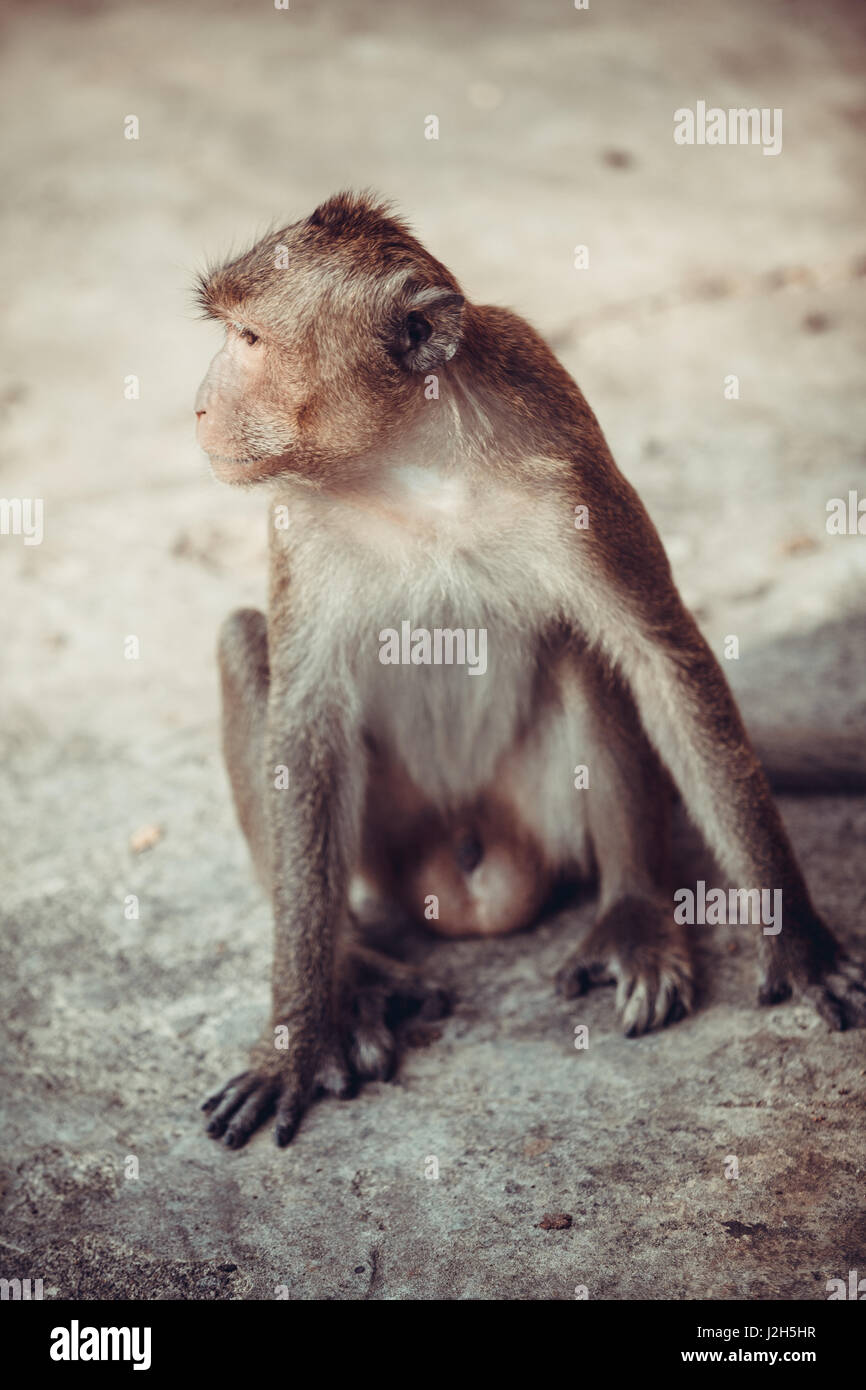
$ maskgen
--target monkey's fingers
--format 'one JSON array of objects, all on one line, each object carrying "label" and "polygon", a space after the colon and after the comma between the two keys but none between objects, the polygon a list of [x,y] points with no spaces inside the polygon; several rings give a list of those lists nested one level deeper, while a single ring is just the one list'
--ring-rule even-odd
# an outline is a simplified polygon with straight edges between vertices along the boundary
[{"label": "monkey's fingers", "polygon": [[283,1091],[278,1101],[274,1133],[275,1141],[278,1147],[286,1147],[295,1136],[306,1106],[306,1100],[300,1087],[289,1085]]},{"label": "monkey's fingers", "polygon": [[264,1078],[250,1093],[227,1128],[224,1142],[228,1148],[241,1148],[263,1121],[267,1119],[273,1111],[278,1091],[278,1083]]},{"label": "monkey's fingers", "polygon": [[243,1071],[233,1077],[218,1091],[210,1096],[202,1103],[201,1108],[205,1113],[210,1113],[217,1105],[227,1092],[245,1077],[248,1073]]},{"label": "monkey's fingers", "polygon": [[278,1078],[268,1075],[250,1071],[233,1078],[222,1091],[205,1104],[211,1106],[212,1101],[216,1103],[212,1117],[207,1126],[207,1133],[216,1140],[225,1136],[225,1144],[231,1148],[241,1147],[252,1133],[272,1109],[279,1089]]}]

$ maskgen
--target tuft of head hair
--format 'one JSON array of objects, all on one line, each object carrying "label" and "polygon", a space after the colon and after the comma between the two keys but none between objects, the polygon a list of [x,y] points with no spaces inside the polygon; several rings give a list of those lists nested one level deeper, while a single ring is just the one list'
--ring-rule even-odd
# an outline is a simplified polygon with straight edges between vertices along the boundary
[{"label": "tuft of head hair", "polygon": [[313,268],[317,265],[330,265],[342,275],[351,279],[360,276],[371,282],[388,282],[394,274],[410,288],[440,287],[457,293],[459,286],[448,270],[426,250],[413,234],[407,222],[393,212],[391,203],[368,190],[357,192],[347,190],[335,194],[319,205],[307,218],[271,231],[248,251],[204,273],[197,279],[196,300],[205,317],[229,317],[233,307],[270,291],[273,285],[274,252],[284,242],[292,248],[290,266]]},{"label": "tuft of head hair", "polygon": [[359,236],[376,234],[386,222],[405,234],[411,235],[409,225],[394,213],[392,201],[384,198],[369,189],[357,191],[344,190],[332,195],[317,207],[305,221],[312,227],[320,227],[334,235],[350,238]]},{"label": "tuft of head hair", "polygon": [[413,233],[408,222],[394,212],[392,202],[368,190],[359,191],[345,190],[334,195],[321,204],[303,223],[323,250],[343,250],[357,269],[371,273],[375,277],[403,271],[416,273],[420,285],[443,285],[455,291],[458,287],[456,281],[442,264],[430,254]]}]

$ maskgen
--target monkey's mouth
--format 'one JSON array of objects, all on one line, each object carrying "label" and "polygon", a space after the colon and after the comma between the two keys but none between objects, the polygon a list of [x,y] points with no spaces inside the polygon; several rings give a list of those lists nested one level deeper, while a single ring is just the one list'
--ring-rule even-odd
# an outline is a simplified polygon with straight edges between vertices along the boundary
[{"label": "monkey's mouth", "polygon": [[267,456],[241,457],[234,456],[216,453],[208,452],[207,456],[212,463],[216,462],[229,464],[233,466],[245,467],[264,462]]}]

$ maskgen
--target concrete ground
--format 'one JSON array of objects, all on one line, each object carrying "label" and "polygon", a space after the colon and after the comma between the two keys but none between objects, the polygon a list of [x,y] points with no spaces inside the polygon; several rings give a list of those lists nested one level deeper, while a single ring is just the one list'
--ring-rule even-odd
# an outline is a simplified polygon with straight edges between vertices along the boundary
[{"label": "concrete ground", "polygon": [[[733,633],[742,655],[725,664],[751,722],[863,729],[866,539],[826,534],[826,500],[866,491],[863,252],[864,12],[855,5],[619,3],[354,3],[101,3],[3,5],[2,259],[6,306],[0,495],[45,499],[44,543],[1,535],[4,1189],[0,1276],[44,1278],[46,1298],[570,1299],[581,1284],[593,1299],[824,1298],[826,1280],[866,1266],[863,1033],[830,1034],[803,1004],[755,1008],[754,943],[740,928],[701,929],[702,1007],[688,1022],[636,1042],[617,1034],[609,991],[569,1004],[554,997],[550,980],[572,942],[557,923],[506,941],[435,946],[435,962],[460,992],[454,1017],[414,1041],[395,1083],[314,1108],[291,1149],[278,1152],[265,1131],[238,1155],[205,1139],[198,1102],[240,1064],[268,1008],[269,922],[236,828],[218,752],[214,633],[230,607],[263,600],[264,503],[212,483],[191,436],[192,395],[216,341],[189,309],[193,269],[344,186],[372,186],[395,199],[475,299],[508,303],[532,319],[575,373],[663,535],[683,590],[718,653]],[[864,938],[863,799],[784,800],[782,809],[818,902],[844,939]],[[783,152],[674,145],[673,111],[696,103],[783,109]],[[703,871],[694,835],[681,826],[682,883]],[[139,116],[140,140],[123,139],[127,115]],[[589,1025],[589,1050],[572,1045],[577,1023]],[[439,141],[423,138],[427,115],[439,115]],[[576,244],[589,247],[589,269],[573,268]],[[128,375],[140,378],[140,399],[123,398]],[[139,637],[140,659],[124,659],[127,636]],[[724,399],[728,375],[739,377],[739,400]]]}]

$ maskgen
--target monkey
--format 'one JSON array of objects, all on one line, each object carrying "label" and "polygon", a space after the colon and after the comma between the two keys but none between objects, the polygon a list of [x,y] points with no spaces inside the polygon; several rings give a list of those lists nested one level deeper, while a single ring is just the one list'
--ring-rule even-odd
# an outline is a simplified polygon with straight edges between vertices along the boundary
[{"label": "monkey", "polygon": [[[679,595],[662,543],[640,499],[614,463],[599,424],[576,383],[531,326],[509,309],[475,304],[388,204],[369,193],[343,192],[199,278],[198,304],[226,333],[195,398],[196,436],[218,481],[265,488],[271,511],[267,614],[247,608],[229,615],[218,637],[224,757],[241,828],[273,914],[272,1017],[243,1070],[204,1103],[209,1134],[235,1149],[272,1116],[278,1146],[290,1143],[310,1102],[322,1094],[349,1098],[363,1082],[393,1076],[401,1021],[443,1016],[450,994],[410,965],[372,949],[361,931],[364,903],[449,937],[497,935],[531,927],[566,883],[587,880],[599,885],[595,923],[562,964],[557,985],[566,998],[614,982],[621,1028],[631,1037],[680,1019],[695,1005],[694,968],[687,929],[673,919],[669,857],[671,807],[677,795],[731,881],[782,890],[784,929],[759,936],[761,1005],[800,994],[834,1030],[866,1024],[866,967],[840,946],[812,903],[765,775],[719,664]],[[382,635],[408,621],[413,630],[486,633],[488,669],[481,675],[444,661],[383,662]],[[578,790],[571,770],[585,765],[589,782]]]}]

